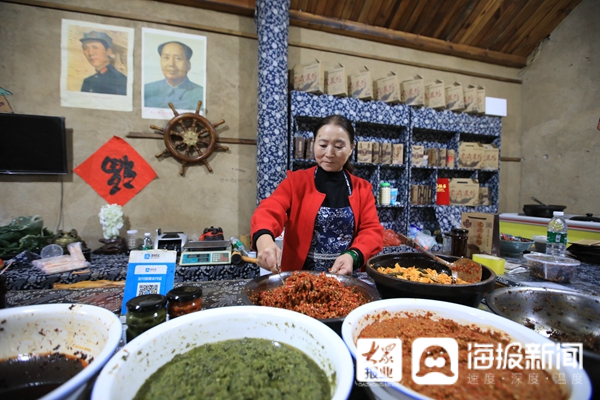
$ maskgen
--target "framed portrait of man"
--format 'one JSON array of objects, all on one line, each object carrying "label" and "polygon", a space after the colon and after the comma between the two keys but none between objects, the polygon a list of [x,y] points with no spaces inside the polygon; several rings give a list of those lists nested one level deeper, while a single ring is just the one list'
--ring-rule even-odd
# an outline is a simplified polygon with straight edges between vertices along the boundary
[{"label": "framed portrait of man", "polygon": [[146,28],[142,28],[142,117],[149,119],[170,119],[175,116],[169,106],[170,102],[179,113],[186,112],[195,112],[199,100],[203,102],[199,113],[205,116],[206,92],[206,52],[207,38],[203,36]]},{"label": "framed portrait of man", "polygon": [[65,107],[72,107],[122,111],[132,111],[133,85],[133,55],[134,29],[124,27],[63,19],[62,24],[61,49],[61,105]]}]

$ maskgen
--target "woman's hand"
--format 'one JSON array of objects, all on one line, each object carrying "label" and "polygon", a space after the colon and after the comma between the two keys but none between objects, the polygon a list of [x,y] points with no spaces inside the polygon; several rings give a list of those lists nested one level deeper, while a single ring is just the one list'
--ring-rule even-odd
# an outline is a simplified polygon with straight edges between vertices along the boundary
[{"label": "woman's hand", "polygon": [[259,237],[256,242],[257,254],[257,262],[259,267],[271,271],[272,273],[276,273],[280,272],[281,250],[269,234],[264,234]]},{"label": "woman's hand", "polygon": [[352,275],[354,261],[351,255],[347,254],[341,254],[335,261],[333,265],[328,271],[335,274],[348,275]]}]

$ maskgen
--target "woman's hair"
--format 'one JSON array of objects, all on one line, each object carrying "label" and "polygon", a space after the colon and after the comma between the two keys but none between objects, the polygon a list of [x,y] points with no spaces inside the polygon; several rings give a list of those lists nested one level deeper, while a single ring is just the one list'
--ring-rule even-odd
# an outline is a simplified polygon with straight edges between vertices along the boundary
[{"label": "woman's hair", "polygon": [[[348,134],[350,141],[350,145],[354,146],[355,131],[353,126],[350,120],[345,117],[341,115],[330,115],[325,117],[318,122],[313,131],[315,140],[318,132],[323,126],[328,125],[333,125],[341,127]],[[345,164],[343,168],[347,170],[348,172],[352,172],[354,168],[350,161],[351,157],[349,157]]]}]

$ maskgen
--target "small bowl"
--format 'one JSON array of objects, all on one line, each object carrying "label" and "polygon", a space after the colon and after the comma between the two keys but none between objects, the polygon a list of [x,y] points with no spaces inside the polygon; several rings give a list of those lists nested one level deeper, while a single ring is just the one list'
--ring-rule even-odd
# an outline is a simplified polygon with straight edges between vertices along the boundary
[{"label": "small bowl", "polygon": [[528,261],[528,265],[531,275],[542,279],[557,282],[569,282],[576,269],[580,265],[580,261],[567,257],[535,253],[533,254],[525,254],[524,257]]},{"label": "small bowl", "polygon": [[113,356],[122,336],[122,325],[118,317],[109,310],[97,306],[78,304],[50,304],[9,308],[0,310],[1,327],[0,332],[0,360],[27,354],[42,355],[57,352],[76,357],[84,352],[89,365],[64,383],[44,396],[44,400],[53,399],[63,399],[88,398],[95,378],[108,360]]},{"label": "small bowl", "polygon": [[110,359],[96,381],[92,394],[91,400],[118,399],[126,400],[132,399],[146,380],[158,369],[173,359],[175,355],[184,353],[204,344],[233,339],[258,338],[273,340],[292,346],[302,351],[323,369],[331,385],[331,399],[336,400],[347,399],[350,394],[354,380],[354,367],[348,349],[341,338],[318,320],[296,312],[277,308],[256,306],[232,306],[206,310],[181,316],[153,328],[143,333],[130,342]]},{"label": "small bowl", "polygon": [[529,250],[534,243],[534,240],[529,239],[516,236],[513,238],[518,240],[500,240],[500,250],[501,256],[511,257],[515,258],[519,258],[524,250]]}]

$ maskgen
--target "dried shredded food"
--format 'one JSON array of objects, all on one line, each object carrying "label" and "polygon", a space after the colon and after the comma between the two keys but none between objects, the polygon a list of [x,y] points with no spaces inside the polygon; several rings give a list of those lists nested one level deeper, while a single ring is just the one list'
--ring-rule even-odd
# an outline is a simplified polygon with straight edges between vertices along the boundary
[{"label": "dried shredded food", "polygon": [[[424,395],[437,399],[453,399],[457,400],[478,399],[564,399],[568,396],[561,386],[554,382],[550,373],[541,369],[497,368],[496,361],[490,369],[478,369],[468,368],[468,343],[491,344],[496,348],[500,342],[503,350],[512,342],[511,338],[503,332],[485,330],[474,324],[462,325],[448,319],[440,318],[429,312],[422,315],[411,313],[403,313],[391,314],[384,311],[379,315],[379,319],[364,328],[357,338],[400,338],[402,342],[402,384]],[[457,382],[451,385],[418,385],[412,379],[412,343],[414,339],[427,337],[451,337],[457,341],[459,349],[459,370]],[[451,376],[450,365],[446,364],[439,371]],[[489,382],[491,373],[494,382]],[[517,375],[519,381],[514,381]],[[517,352],[513,349],[511,353]]]},{"label": "dried shredded food", "polygon": [[[453,280],[452,277],[445,273],[439,273],[435,270],[429,268],[403,267],[396,263],[394,268],[388,267],[378,267],[377,271],[384,274],[393,276],[393,277],[414,282],[425,283],[431,283],[452,284]],[[466,284],[469,282],[456,278],[456,284]]]},{"label": "dried shredded food", "polygon": [[282,308],[303,313],[314,318],[321,319],[338,318],[343,317],[359,306],[368,302],[366,296],[355,288],[350,286],[346,287],[336,278],[328,276],[323,272],[317,275],[302,271],[296,271],[286,279],[284,286],[262,292],[251,300],[256,304],[267,306]]}]

